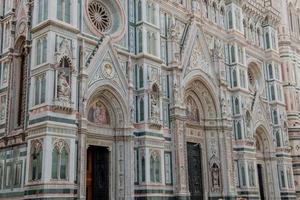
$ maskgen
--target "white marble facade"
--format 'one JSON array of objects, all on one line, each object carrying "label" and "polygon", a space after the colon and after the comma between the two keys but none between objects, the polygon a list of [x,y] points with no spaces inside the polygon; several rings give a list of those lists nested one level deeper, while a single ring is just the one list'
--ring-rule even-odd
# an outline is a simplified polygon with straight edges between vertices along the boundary
[{"label": "white marble facade", "polygon": [[89,151],[92,147],[104,147],[107,152],[107,199],[125,200],[218,199],[300,199],[300,15],[300,0],[112,0],[0,0],[0,199],[103,199],[98,196],[89,196],[90,192]]}]

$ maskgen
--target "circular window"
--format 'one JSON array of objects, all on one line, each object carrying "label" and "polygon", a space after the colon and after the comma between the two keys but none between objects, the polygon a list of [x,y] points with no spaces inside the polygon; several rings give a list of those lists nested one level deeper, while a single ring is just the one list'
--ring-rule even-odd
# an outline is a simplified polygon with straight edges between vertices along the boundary
[{"label": "circular window", "polygon": [[91,21],[94,26],[97,30],[101,32],[105,32],[108,31],[111,25],[111,19],[109,11],[99,2],[97,1],[92,1],[88,6],[88,14]]}]

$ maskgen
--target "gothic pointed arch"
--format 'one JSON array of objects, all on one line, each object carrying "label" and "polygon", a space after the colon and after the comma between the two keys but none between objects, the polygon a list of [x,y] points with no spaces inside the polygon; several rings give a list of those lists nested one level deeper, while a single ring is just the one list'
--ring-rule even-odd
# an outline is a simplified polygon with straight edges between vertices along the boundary
[{"label": "gothic pointed arch", "polygon": [[255,128],[254,136],[256,140],[256,151],[261,153],[264,156],[268,156],[269,154],[270,153],[275,151],[273,141],[271,136],[269,132],[265,127],[264,125],[260,125]]},{"label": "gothic pointed arch", "polygon": [[84,116],[92,126],[100,127],[113,128],[125,128],[130,123],[129,116],[128,107],[125,101],[124,96],[119,92],[120,90],[114,86],[110,84],[100,85],[100,83],[93,87],[88,90],[85,98],[86,100],[84,103]]},{"label": "gothic pointed arch", "polygon": [[[198,113],[199,120],[202,119],[216,119],[219,115],[220,117],[220,110],[218,106],[216,106],[220,104],[218,102],[217,95],[213,92],[216,91],[213,86],[207,82],[205,78],[203,78],[200,76],[195,76],[194,78],[189,81],[186,85],[184,89],[185,93],[185,103],[187,107],[193,104],[195,105],[196,103],[198,110],[199,108],[199,115]],[[197,119],[197,115],[198,114],[194,113],[194,118]],[[195,102],[194,104],[192,100],[192,98]]]}]

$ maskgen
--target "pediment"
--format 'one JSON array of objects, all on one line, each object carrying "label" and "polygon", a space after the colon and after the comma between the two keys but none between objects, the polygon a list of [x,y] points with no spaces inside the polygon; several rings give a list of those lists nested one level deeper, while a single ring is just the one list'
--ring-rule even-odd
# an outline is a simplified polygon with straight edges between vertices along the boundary
[{"label": "pediment", "polygon": [[88,80],[88,88],[92,87],[95,84],[99,82],[103,82],[103,84],[108,83],[114,86],[119,89],[122,93],[122,95],[126,95],[127,93],[128,84],[126,80],[126,76],[124,70],[123,72],[122,67],[118,60],[116,53],[112,44],[111,43],[109,38],[106,38],[99,47],[87,68]]},{"label": "pediment", "polygon": [[269,129],[269,118],[270,118],[268,114],[269,113],[266,108],[262,100],[261,101],[261,97],[257,96],[254,101],[252,109],[252,116],[254,120],[254,124],[262,124],[267,128]]},{"label": "pediment", "polygon": [[182,63],[183,71],[183,75],[184,77],[191,72],[196,70],[200,70],[206,74],[211,77],[214,77],[214,71],[212,66],[211,57],[210,55],[208,46],[206,42],[205,36],[203,32],[199,26],[198,26],[195,22],[191,24],[191,33],[188,38],[186,42],[186,47],[192,47],[190,48],[186,48],[183,55]]}]

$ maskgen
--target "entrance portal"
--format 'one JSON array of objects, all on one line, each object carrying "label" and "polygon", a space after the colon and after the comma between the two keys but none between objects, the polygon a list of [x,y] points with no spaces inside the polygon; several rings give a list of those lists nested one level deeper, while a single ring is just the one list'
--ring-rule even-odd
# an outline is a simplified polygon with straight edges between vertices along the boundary
[{"label": "entrance portal", "polygon": [[187,149],[188,167],[188,171],[189,189],[191,197],[190,199],[193,200],[202,200],[203,198],[203,190],[202,175],[201,150],[199,144],[191,143],[187,143]]},{"label": "entrance portal", "polygon": [[92,146],[88,148],[87,153],[87,164],[86,185],[86,199],[89,200],[109,200],[109,152],[107,148],[103,147]]},{"label": "entrance portal", "polygon": [[263,200],[265,199],[264,194],[263,178],[262,166],[261,164],[257,164],[257,168],[258,178],[259,185],[260,199]]}]

